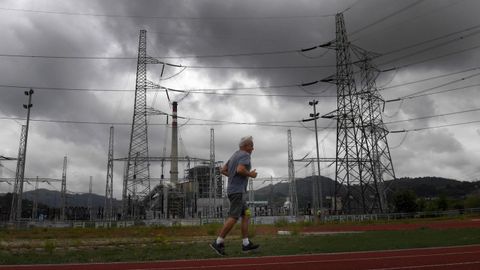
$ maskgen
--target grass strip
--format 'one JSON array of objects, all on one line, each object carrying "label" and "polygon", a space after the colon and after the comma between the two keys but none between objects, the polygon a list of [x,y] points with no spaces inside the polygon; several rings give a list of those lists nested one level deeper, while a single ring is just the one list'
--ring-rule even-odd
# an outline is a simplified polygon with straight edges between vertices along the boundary
[{"label": "grass strip", "polygon": [[[241,252],[240,240],[236,238],[228,238],[226,244],[226,251],[229,257],[288,255],[316,253],[346,252],[414,248],[461,245],[480,244],[480,228],[435,230],[435,229],[422,228],[417,230],[399,231],[374,231],[359,233],[355,233],[324,235],[307,235],[271,236],[261,235],[254,238],[255,242],[261,245],[261,249],[254,253],[245,254]],[[55,239],[46,239],[42,248],[9,250],[0,249],[0,264],[48,264],[71,263],[114,262],[189,259],[200,259],[218,257],[208,246],[209,241],[201,240],[174,242],[166,240],[158,241],[151,241],[147,243],[137,243],[133,245],[124,245],[120,244],[107,246],[80,248],[70,245],[64,241],[59,245]]]}]

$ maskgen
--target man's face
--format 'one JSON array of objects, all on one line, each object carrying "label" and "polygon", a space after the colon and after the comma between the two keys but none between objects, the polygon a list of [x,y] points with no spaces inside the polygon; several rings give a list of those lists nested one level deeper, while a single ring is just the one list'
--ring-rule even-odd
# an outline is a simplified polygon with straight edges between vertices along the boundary
[{"label": "man's face", "polygon": [[254,146],[253,141],[252,143],[245,145],[245,151],[251,154],[253,152],[254,148]]}]

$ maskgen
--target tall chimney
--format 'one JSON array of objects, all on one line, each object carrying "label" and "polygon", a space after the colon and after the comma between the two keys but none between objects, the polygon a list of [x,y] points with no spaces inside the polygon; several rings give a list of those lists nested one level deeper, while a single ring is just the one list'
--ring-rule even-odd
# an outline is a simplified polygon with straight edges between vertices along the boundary
[{"label": "tall chimney", "polygon": [[173,102],[172,105],[173,105],[172,122],[172,136],[171,157],[171,168],[170,173],[171,179],[171,183],[175,185],[178,181],[178,132],[177,127],[178,129],[177,122],[177,102]]}]

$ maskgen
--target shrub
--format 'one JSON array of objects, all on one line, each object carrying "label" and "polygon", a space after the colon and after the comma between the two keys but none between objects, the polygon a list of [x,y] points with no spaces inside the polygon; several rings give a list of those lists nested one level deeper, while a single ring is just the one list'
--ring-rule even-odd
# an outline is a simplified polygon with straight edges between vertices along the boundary
[{"label": "shrub", "polygon": [[211,223],[204,225],[206,230],[207,235],[212,236],[216,236],[220,229],[222,225],[223,224],[217,223]]},{"label": "shrub", "polygon": [[417,209],[416,197],[415,193],[411,190],[405,190],[403,191],[399,191],[395,193],[393,199],[395,210],[396,212],[401,213],[408,213],[415,212]]},{"label": "shrub", "polygon": [[55,249],[56,248],[56,244],[54,240],[46,240],[44,243],[44,247],[45,251],[49,253],[51,255]]},{"label": "shrub", "polygon": [[275,227],[285,227],[289,225],[287,224],[289,224],[287,219],[285,218],[279,218],[281,219],[277,219],[274,224]]},{"label": "shrub", "polygon": [[468,196],[465,200],[465,208],[479,208],[480,206],[480,196],[470,195],[472,196]]}]

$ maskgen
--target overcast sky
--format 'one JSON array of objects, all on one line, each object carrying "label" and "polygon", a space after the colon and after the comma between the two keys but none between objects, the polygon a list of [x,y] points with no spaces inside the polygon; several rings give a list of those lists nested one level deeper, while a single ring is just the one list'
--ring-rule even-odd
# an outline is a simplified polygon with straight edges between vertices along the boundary
[{"label": "overcast sky", "polygon": [[[294,158],[315,157],[315,136],[312,122],[300,124],[313,110],[308,101],[319,100],[317,110],[323,115],[336,109],[335,86],[325,83],[302,87],[294,86],[323,79],[335,73],[335,50],[320,48],[303,53],[297,52],[335,39],[335,14],[343,11],[349,40],[363,49],[382,54],[374,62],[381,71],[376,84],[385,100],[412,97],[386,104],[383,119],[390,131],[406,131],[387,135],[397,177],[437,176],[465,181],[479,180],[480,176],[480,101],[479,97],[480,71],[480,1],[474,0],[327,0],[83,0],[0,0],[0,156],[17,157],[21,125],[25,124],[26,110],[21,106],[28,101],[23,92],[31,87],[34,91],[25,175],[61,179],[63,156],[68,156],[67,189],[73,192],[88,192],[89,177],[93,177],[93,192],[104,195],[110,122],[115,124],[115,158],[127,157],[133,110],[139,30],[147,29],[147,53],[159,60],[188,68],[166,67],[161,79],[161,65],[148,65],[148,79],[163,86],[179,90],[201,90],[187,94],[169,91],[170,101],[179,101],[178,114],[191,120],[180,120],[180,155],[209,159],[210,128],[215,130],[215,154],[217,160],[227,160],[237,148],[240,136],[253,135],[255,143],[252,164],[262,178],[287,176],[287,129],[292,129]],[[151,116],[149,120],[149,156],[163,156],[164,145],[169,156],[171,131],[164,126],[166,116]],[[319,123],[320,157],[334,158],[336,141],[335,120],[321,119]],[[147,106],[166,112],[172,112],[164,90],[148,90]],[[121,198],[123,162],[115,164],[114,197]],[[3,161],[2,177],[14,177],[15,161]],[[296,162],[297,178],[313,174],[311,168]],[[324,163],[321,174],[335,179],[335,167]],[[151,177],[160,177],[160,164],[151,164]],[[12,191],[13,186],[0,182],[0,192]],[[60,190],[60,183],[42,187]],[[24,190],[31,190],[35,187],[27,183]],[[252,123],[247,126],[228,122]]]}]

